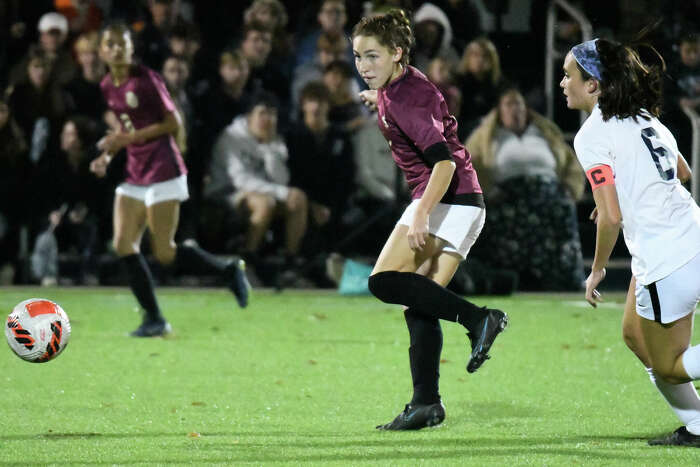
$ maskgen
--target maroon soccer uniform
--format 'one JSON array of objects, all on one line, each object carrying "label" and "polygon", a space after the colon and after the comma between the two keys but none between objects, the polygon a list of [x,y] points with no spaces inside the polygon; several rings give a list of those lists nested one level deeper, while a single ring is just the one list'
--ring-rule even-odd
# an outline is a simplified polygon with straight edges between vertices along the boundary
[{"label": "maroon soccer uniform", "polygon": [[[140,129],[163,120],[167,112],[175,112],[176,108],[160,75],[146,66],[136,65],[132,67],[130,77],[118,87],[113,84],[110,73],[104,77],[100,85],[108,107],[118,116],[124,133]],[[184,162],[173,135],[167,134],[141,144],[132,144],[127,146],[126,182],[137,185],[147,185],[172,179],[187,173]]]},{"label": "maroon soccer uniform", "polygon": [[445,142],[457,167],[446,193],[440,202],[448,204],[484,206],[482,191],[469,154],[458,139],[456,119],[450,115],[445,101],[439,90],[420,71],[408,65],[400,77],[383,88],[378,89],[377,96],[378,121],[380,130],[388,141],[392,151],[393,158],[404,174],[412,194],[412,199],[422,198],[432,172],[432,166],[423,156],[424,152],[433,145]]}]

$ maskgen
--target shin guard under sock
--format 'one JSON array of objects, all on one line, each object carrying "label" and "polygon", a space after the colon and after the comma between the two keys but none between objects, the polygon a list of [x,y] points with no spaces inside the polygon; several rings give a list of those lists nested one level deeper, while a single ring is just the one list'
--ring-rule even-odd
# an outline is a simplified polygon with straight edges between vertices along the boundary
[{"label": "shin guard under sock", "polygon": [[120,258],[126,268],[130,287],[140,306],[145,311],[147,320],[154,321],[162,321],[163,319],[154,292],[154,284],[150,269],[144,258],[140,253],[136,253]]},{"label": "shin guard under sock", "polygon": [[386,303],[399,304],[412,308],[415,312],[436,318],[460,323],[470,331],[474,330],[486,315],[486,310],[475,305],[424,276],[410,272],[384,271],[370,276],[368,283],[369,288],[373,295]]},{"label": "shin guard under sock", "polygon": [[409,357],[414,393],[410,404],[432,404],[440,401],[439,388],[439,368],[443,337],[438,319],[425,316],[415,312],[410,308],[405,310],[404,314],[410,337]]},{"label": "shin guard under sock", "polygon": [[186,241],[177,245],[175,261],[175,270],[184,272],[217,275],[223,274],[228,264],[227,262],[206,251],[201,248],[193,241]]}]

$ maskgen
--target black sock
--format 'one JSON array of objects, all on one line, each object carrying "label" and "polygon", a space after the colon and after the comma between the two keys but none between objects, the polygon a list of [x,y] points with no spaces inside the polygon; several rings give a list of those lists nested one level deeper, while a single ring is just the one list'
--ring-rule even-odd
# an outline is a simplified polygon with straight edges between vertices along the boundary
[{"label": "black sock", "polygon": [[177,245],[175,264],[176,270],[180,272],[198,273],[216,275],[222,274],[229,263],[206,251],[199,247],[196,243],[187,241]]},{"label": "black sock", "polygon": [[122,257],[121,259],[126,268],[130,287],[139,304],[146,314],[146,319],[152,321],[162,321],[163,319],[155,296],[153,279],[149,268],[144,257],[139,253],[134,254]]},{"label": "black sock", "polygon": [[430,279],[418,274],[409,272],[385,271],[370,276],[368,283],[370,291],[378,298],[386,303],[399,304],[412,308],[415,312],[436,318],[460,323],[470,331],[474,329],[486,315],[485,309],[478,307]]},{"label": "black sock", "polygon": [[441,328],[437,318],[428,317],[409,308],[404,313],[410,336],[409,356],[414,393],[410,404],[433,404],[440,402],[439,385],[439,368],[443,339]]}]

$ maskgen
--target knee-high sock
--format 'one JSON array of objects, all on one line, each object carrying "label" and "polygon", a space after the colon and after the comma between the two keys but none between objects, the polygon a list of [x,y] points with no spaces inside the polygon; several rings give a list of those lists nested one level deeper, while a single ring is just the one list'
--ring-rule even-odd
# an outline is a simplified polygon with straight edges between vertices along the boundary
[{"label": "knee-high sock", "polygon": [[426,317],[426,316],[415,312],[409,308],[404,313],[410,337],[409,357],[414,393],[410,404],[432,404],[440,401],[439,386],[439,368],[443,337],[438,318]]},{"label": "knee-high sock", "polygon": [[650,378],[676,415],[690,433],[700,435],[700,399],[694,385],[690,382],[679,384],[671,384],[656,376],[651,368],[646,368]]},{"label": "knee-high sock", "polygon": [[415,273],[391,271],[385,271],[370,276],[368,283],[370,291],[378,298],[386,303],[399,304],[412,308],[415,312],[436,318],[460,323],[471,331],[476,328],[481,321],[486,315],[485,309],[478,307],[426,277]]},{"label": "knee-high sock", "polygon": [[687,374],[691,379],[695,380],[700,379],[700,345],[696,345],[686,349],[682,356],[682,360],[683,366]]},{"label": "knee-high sock", "polygon": [[130,287],[139,304],[146,314],[147,319],[153,321],[159,321],[163,320],[154,292],[154,284],[150,269],[144,258],[140,253],[134,254],[122,257],[121,260],[126,268]]},{"label": "knee-high sock", "polygon": [[184,271],[192,273],[212,274],[217,275],[224,272],[228,264],[226,261],[220,259],[199,247],[196,242],[190,241],[186,241],[177,245],[175,261],[175,269],[179,271]]}]

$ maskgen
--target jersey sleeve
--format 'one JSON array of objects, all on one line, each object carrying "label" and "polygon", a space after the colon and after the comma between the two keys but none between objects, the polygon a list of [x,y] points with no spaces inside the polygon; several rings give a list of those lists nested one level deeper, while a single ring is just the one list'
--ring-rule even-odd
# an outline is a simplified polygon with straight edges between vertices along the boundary
[{"label": "jersey sleeve", "polygon": [[174,103],[168,91],[164,81],[162,77],[156,72],[152,70],[149,70],[148,73],[149,80],[152,85],[155,92],[159,101],[161,102],[163,110],[167,112],[172,113],[176,112],[176,108]]},{"label": "jersey sleeve", "polygon": [[392,109],[391,116],[399,127],[421,152],[425,151],[436,143],[447,143],[444,134],[443,111],[440,98],[435,92],[426,92],[408,99]]},{"label": "jersey sleeve", "polygon": [[587,172],[592,168],[599,165],[606,165],[612,168],[613,166],[612,154],[609,146],[601,136],[592,132],[579,132],[574,139],[574,148],[578,159],[584,171]]}]

